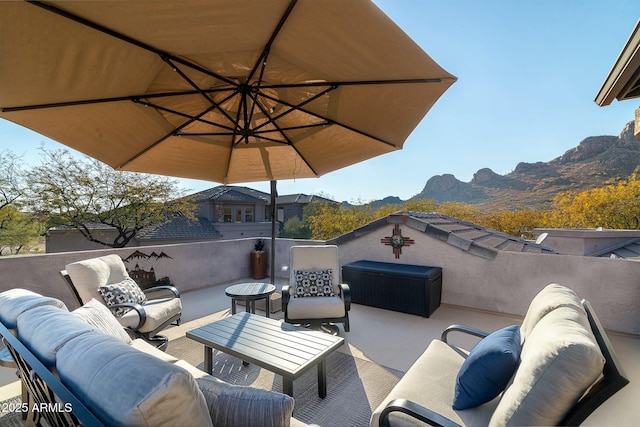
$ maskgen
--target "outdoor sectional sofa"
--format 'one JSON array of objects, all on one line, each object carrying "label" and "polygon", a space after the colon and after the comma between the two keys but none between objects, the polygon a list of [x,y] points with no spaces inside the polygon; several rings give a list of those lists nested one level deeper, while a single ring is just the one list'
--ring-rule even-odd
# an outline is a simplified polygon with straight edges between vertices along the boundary
[{"label": "outdoor sectional sofa", "polygon": [[[433,341],[374,412],[371,418],[371,426],[402,426],[423,425],[460,426],[579,425],[599,406],[629,382],[622,369],[606,334],[588,302],[580,299],[570,288],[551,283],[540,291],[532,301],[521,325],[512,325],[489,334],[476,329],[460,325],[452,325],[444,331],[441,338]],[[470,352],[448,343],[448,335],[453,332],[467,333],[482,339]]]},{"label": "outdoor sectional sofa", "polygon": [[30,407],[45,408],[28,414],[36,421],[41,417],[53,425],[120,426],[289,426],[307,425],[291,417],[295,401],[285,394],[244,386],[230,385],[209,375],[189,364],[159,350],[142,339],[132,339],[119,324],[103,304],[94,300],[71,312],[57,299],[42,296],[24,289],[14,289],[0,293],[0,334],[18,364],[18,370],[28,391]]}]

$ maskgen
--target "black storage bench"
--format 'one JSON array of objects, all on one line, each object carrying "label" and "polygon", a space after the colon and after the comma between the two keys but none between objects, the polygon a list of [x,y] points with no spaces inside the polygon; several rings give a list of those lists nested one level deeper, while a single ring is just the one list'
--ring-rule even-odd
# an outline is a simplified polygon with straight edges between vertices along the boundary
[{"label": "black storage bench", "polygon": [[350,286],[351,292],[351,302],[360,304],[428,317],[440,306],[442,287],[442,268],[436,267],[391,263],[363,260],[353,262],[342,266],[342,281]]}]

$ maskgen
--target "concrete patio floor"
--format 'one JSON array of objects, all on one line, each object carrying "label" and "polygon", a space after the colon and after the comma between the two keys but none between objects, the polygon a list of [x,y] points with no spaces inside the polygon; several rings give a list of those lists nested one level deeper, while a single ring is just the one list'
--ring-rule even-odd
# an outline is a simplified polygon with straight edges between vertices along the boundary
[{"label": "concrete patio floor", "polygon": [[[340,335],[344,337],[348,344],[338,350],[366,359],[383,366],[406,372],[412,364],[424,351],[432,339],[438,339],[445,328],[452,324],[465,324],[487,331],[492,331],[505,326],[520,323],[523,318],[468,309],[461,307],[442,305],[428,318],[360,305],[352,304],[350,314],[350,332],[345,333],[340,326]],[[582,425],[589,426],[639,426],[638,417],[635,410],[640,393],[640,337],[613,333],[609,333],[609,337],[631,382],[594,412]],[[209,323],[217,319],[230,315],[230,299],[224,295],[224,290],[230,283],[183,294],[184,317],[181,326],[167,329],[165,334],[171,339],[183,336],[187,330]],[[459,334],[450,336],[453,342],[470,349],[478,341]],[[272,317],[282,319],[282,313],[274,313]],[[280,288],[284,281],[276,281],[276,287]]]},{"label": "concrete patio floor", "polygon": [[[439,338],[443,329],[452,324],[467,324],[483,330],[490,331],[509,325],[521,323],[522,318],[468,309],[443,304],[428,318],[353,304],[350,313],[351,330],[346,334],[340,327],[340,335],[344,337],[348,345],[342,347],[338,350],[369,360],[380,365],[405,372],[426,348],[431,340]],[[606,402],[587,419],[583,425],[592,426],[639,426],[635,409],[640,393],[640,337],[611,333],[609,336],[631,383]],[[224,294],[224,289],[233,283],[227,283],[182,294],[183,316],[181,325],[168,328],[163,333],[170,339],[181,337],[189,330],[230,315],[230,299]],[[12,369],[0,367],[0,401],[19,394],[20,386]],[[459,335],[452,339],[457,344],[470,349],[476,341],[472,338]],[[271,315],[275,318],[282,318],[282,312]],[[279,289],[284,282],[279,281],[275,283]]]}]

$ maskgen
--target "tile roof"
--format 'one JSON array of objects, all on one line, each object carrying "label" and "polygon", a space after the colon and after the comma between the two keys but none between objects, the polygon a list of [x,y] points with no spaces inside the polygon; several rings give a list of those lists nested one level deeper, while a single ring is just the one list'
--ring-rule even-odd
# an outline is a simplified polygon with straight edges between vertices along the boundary
[{"label": "tile roof", "polygon": [[522,239],[518,238],[468,222],[437,213],[411,212],[397,212],[330,241],[334,244],[340,244],[384,226],[395,223],[401,223],[405,225],[474,255],[489,259],[493,259],[499,251],[507,251],[558,254],[554,249]]},{"label": "tile roof", "polygon": [[261,191],[241,186],[233,186],[221,185],[194,194],[196,201],[209,200],[228,201],[232,201],[236,202],[240,201],[249,202],[268,202],[270,199],[270,195]]},{"label": "tile roof", "polygon": [[223,236],[213,225],[208,219],[200,217],[195,221],[182,217],[176,217],[164,224],[148,227],[140,231],[136,237],[138,240],[161,239],[219,239]]},{"label": "tile roof", "polygon": [[635,260],[640,261],[640,238],[634,238],[623,242],[611,247],[607,248],[596,253],[589,254],[589,256],[593,256],[611,258],[618,258]]},{"label": "tile roof", "polygon": [[340,203],[333,200],[319,196],[315,195],[309,195],[298,193],[299,194],[294,194],[279,196],[276,199],[276,204],[295,204],[293,203],[307,204],[313,202],[321,202]]}]

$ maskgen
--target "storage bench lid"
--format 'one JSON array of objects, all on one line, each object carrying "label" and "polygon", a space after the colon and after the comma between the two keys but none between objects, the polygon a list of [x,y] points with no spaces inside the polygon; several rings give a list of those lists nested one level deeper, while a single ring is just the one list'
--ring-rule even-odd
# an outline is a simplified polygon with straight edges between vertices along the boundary
[{"label": "storage bench lid", "polygon": [[391,263],[375,261],[362,260],[342,265],[343,271],[357,271],[382,273],[396,275],[416,277],[428,279],[433,279],[440,275],[442,271],[440,267],[436,267],[416,265],[395,263]]}]

